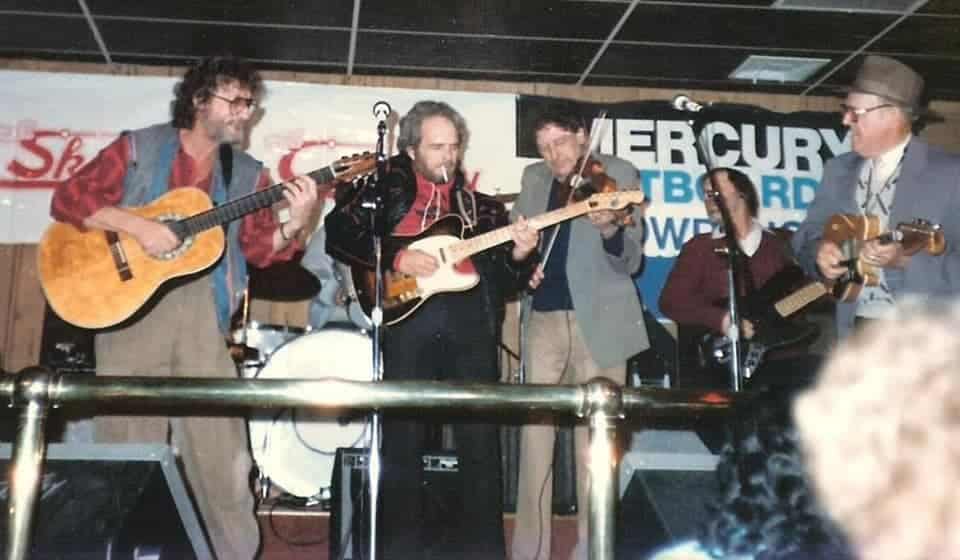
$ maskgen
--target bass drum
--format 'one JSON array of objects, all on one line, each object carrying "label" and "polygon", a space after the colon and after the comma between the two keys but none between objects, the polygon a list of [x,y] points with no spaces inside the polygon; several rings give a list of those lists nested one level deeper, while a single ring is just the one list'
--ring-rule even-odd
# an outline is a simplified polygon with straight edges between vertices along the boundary
[{"label": "bass drum", "polygon": [[[249,420],[249,432],[253,457],[261,473],[286,492],[295,496],[308,498],[317,496],[330,487],[337,448],[367,447],[369,443],[369,429],[366,414],[344,419],[320,415],[302,409],[285,409],[280,411],[270,410],[255,413]],[[353,329],[329,328],[309,333],[285,343],[273,352],[266,364],[255,376],[260,379],[298,378],[303,379],[335,378],[353,381],[370,381],[372,373],[372,343],[369,337]]]}]

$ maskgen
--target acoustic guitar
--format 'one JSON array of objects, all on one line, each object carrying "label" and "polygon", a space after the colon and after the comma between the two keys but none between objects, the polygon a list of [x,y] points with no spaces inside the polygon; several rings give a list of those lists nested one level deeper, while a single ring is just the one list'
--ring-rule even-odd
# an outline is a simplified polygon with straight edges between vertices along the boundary
[{"label": "acoustic guitar", "polygon": [[[112,326],[124,321],[141,308],[165,281],[204,270],[218,261],[225,249],[224,225],[282,200],[285,184],[281,183],[214,207],[207,193],[192,187],[174,188],[148,205],[126,209],[139,216],[166,223],[180,240],[180,245],[169,253],[156,257],[148,255],[134,238],[124,233],[95,229],[82,231],[70,224],[57,222],[48,227],[39,243],[38,268],[41,285],[51,308],[66,321],[81,327],[94,329]],[[349,182],[373,173],[376,167],[376,157],[370,153],[341,159],[308,174],[320,185],[334,181]]]},{"label": "acoustic guitar", "polygon": [[908,223],[901,223],[893,230],[884,233],[880,232],[879,218],[875,216],[848,214],[838,214],[831,217],[824,228],[823,238],[837,244],[844,256],[842,263],[847,269],[843,275],[828,284],[835,299],[846,302],[856,301],[863,286],[878,286],[880,273],[877,267],[860,260],[858,256],[861,248],[866,241],[877,240],[883,243],[902,243],[906,255],[913,255],[923,250],[933,256],[942,255],[947,248],[941,226],[922,219],[916,219]]},{"label": "acoustic guitar", "polygon": [[[440,219],[422,233],[414,236],[393,236],[404,248],[420,250],[432,255],[440,266],[430,277],[416,277],[392,271],[384,274],[383,324],[392,325],[409,316],[429,298],[439,293],[469,290],[478,284],[479,276],[466,261],[473,255],[512,240],[508,226],[463,240],[464,224],[459,216],[449,215]],[[644,201],[644,192],[631,190],[594,194],[583,200],[529,219],[529,226],[539,230],[596,210],[618,210]],[[372,269],[353,266],[352,275],[361,308],[369,317],[375,302],[375,274]]]}]

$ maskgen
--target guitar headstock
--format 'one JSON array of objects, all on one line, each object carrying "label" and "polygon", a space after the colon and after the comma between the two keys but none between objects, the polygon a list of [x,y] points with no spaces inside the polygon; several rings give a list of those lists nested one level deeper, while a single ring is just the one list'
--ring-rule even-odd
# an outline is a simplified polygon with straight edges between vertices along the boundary
[{"label": "guitar headstock", "polygon": [[377,159],[375,154],[368,152],[344,157],[336,161],[331,165],[337,181],[346,183],[372,175],[376,170]]},{"label": "guitar headstock", "polygon": [[901,237],[900,241],[906,253],[912,255],[922,250],[934,256],[942,255],[946,249],[946,244],[941,225],[932,223],[926,220],[917,218],[911,222],[898,224],[897,229]]},{"label": "guitar headstock", "polygon": [[600,210],[620,210],[625,208],[630,205],[641,204],[645,202],[645,196],[642,190],[628,190],[624,191],[618,191],[599,193],[591,195],[586,201],[591,211]]}]

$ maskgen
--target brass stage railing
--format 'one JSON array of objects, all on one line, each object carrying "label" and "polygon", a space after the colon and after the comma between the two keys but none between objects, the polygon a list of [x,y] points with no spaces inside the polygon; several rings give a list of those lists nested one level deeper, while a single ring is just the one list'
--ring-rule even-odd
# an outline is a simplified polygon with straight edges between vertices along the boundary
[{"label": "brass stage railing", "polygon": [[50,408],[95,403],[98,407],[117,412],[158,408],[185,415],[199,409],[207,416],[212,408],[306,408],[335,415],[348,411],[408,409],[505,412],[540,411],[586,418],[590,436],[589,555],[592,560],[612,560],[614,556],[616,489],[618,469],[617,430],[625,416],[635,418],[681,415],[724,410],[732,404],[733,395],[715,392],[692,392],[657,389],[625,389],[601,377],[583,385],[456,384],[436,382],[356,382],[337,379],[273,379],[269,380],[190,378],[99,377],[53,374],[41,368],[28,368],[17,374],[0,377],[0,397],[20,409],[19,425],[10,468],[7,559],[20,560],[27,557],[46,448],[44,434],[46,416]]}]

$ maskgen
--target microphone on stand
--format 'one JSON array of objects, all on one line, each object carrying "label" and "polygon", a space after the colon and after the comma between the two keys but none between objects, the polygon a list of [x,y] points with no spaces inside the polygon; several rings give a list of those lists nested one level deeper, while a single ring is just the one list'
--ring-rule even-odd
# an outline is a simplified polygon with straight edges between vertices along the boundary
[{"label": "microphone on stand", "polygon": [[377,119],[382,121],[387,119],[392,112],[391,106],[385,101],[380,100],[373,105],[373,114]]},{"label": "microphone on stand", "polygon": [[671,103],[672,107],[676,110],[686,112],[701,112],[708,104],[702,104],[695,101],[688,96],[683,94],[679,94],[674,97]]}]

